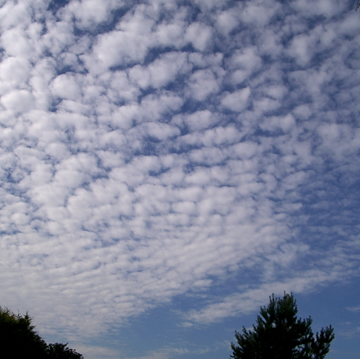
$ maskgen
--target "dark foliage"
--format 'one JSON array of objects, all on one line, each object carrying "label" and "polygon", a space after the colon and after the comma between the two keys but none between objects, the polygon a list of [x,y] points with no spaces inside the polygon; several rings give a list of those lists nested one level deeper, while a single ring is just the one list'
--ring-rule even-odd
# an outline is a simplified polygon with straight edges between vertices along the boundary
[{"label": "dark foliage", "polygon": [[54,344],[50,344],[48,347],[48,353],[50,358],[53,359],[83,359],[83,356],[75,351],[74,349],[67,348],[67,344],[55,343]]},{"label": "dark foliage", "polygon": [[4,359],[5,358],[15,358],[13,359],[31,357],[39,359],[47,358],[47,345],[43,339],[39,336],[35,330],[35,328],[32,324],[32,318],[26,313],[23,317],[19,314],[15,315],[9,309],[0,307],[0,343]]},{"label": "dark foliage", "polygon": [[298,310],[294,296],[285,293],[283,298],[276,298],[272,294],[269,305],[260,309],[260,314],[257,318],[256,325],[253,325],[253,330],[247,330],[244,326],[241,333],[235,331],[235,335],[238,345],[230,344],[233,351],[231,358],[238,359],[261,359],[265,358],[282,359],[323,359],[329,351],[331,342],[335,337],[331,326],[327,327],[314,335],[311,328],[312,320],[310,316],[308,319],[298,319],[297,314]]},{"label": "dark foliage", "polygon": [[67,344],[56,343],[48,345],[46,343],[35,330],[35,326],[32,323],[32,318],[26,313],[25,315],[15,314],[8,309],[0,307],[0,338],[1,358],[22,359],[26,358],[47,359],[83,359],[83,356],[74,350],[67,347]]}]

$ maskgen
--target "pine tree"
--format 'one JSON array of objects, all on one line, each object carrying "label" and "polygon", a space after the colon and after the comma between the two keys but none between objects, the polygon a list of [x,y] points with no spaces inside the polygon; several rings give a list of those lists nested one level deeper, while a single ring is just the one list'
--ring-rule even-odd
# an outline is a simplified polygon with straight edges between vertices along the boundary
[{"label": "pine tree", "polygon": [[38,334],[35,330],[35,326],[32,323],[32,319],[27,313],[24,315],[17,314],[12,313],[9,309],[0,307],[0,357],[5,358],[11,358],[15,359],[30,358],[30,357],[38,359],[47,358],[47,344]]},{"label": "pine tree", "polygon": [[48,348],[48,352],[49,358],[54,359],[83,359],[83,358],[82,354],[78,353],[73,349],[67,348],[67,344],[57,343],[52,343],[54,344],[49,344]]},{"label": "pine tree", "polygon": [[83,359],[82,355],[73,349],[67,347],[67,344],[56,343],[47,345],[46,343],[35,330],[35,327],[32,323],[32,318],[26,313],[25,315],[15,314],[7,308],[2,308],[0,305],[0,358],[8,359],[22,359],[26,358],[47,359]]},{"label": "pine tree", "polygon": [[242,333],[236,331],[235,335],[238,345],[230,344],[233,351],[231,358],[238,359],[263,359],[267,358],[280,359],[323,359],[329,351],[331,342],[334,338],[334,331],[331,325],[322,330],[314,336],[311,327],[312,321],[311,317],[304,319],[297,319],[297,305],[293,295],[284,293],[284,298],[275,298],[273,294],[270,298],[269,306],[260,308],[260,314],[257,318],[256,325],[253,325],[253,330],[248,330],[243,326]]}]

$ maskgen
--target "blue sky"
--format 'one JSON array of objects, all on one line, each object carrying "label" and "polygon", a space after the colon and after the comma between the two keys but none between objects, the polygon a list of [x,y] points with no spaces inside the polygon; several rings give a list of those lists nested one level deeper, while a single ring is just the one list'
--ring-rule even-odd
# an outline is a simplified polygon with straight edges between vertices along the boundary
[{"label": "blue sky", "polygon": [[360,98],[360,13],[355,11],[356,1],[314,0],[273,1],[179,0],[92,0],[52,1],[40,0],[0,1],[0,247],[0,305],[34,316],[39,333],[48,341],[68,342],[88,359],[202,359],[228,358],[235,331],[254,323],[260,306],[267,304],[269,295],[293,291],[302,317],[313,317],[315,331],[332,323],[337,334],[328,358],[357,359],[360,338],[360,270],[359,203],[360,137],[359,120]]}]

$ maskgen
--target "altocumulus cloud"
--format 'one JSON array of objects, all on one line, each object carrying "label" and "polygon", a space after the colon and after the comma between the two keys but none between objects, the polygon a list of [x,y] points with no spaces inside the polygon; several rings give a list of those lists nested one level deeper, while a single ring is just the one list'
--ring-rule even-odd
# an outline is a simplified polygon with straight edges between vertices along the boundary
[{"label": "altocumulus cloud", "polygon": [[[76,0],[69,1],[21,0],[0,1],[0,182],[0,278],[1,304],[30,311],[44,334],[60,333],[79,342],[109,331],[112,326],[126,324],[128,320],[181,296],[198,295],[196,307],[178,308],[178,326],[207,324],[254,310],[273,292],[281,294],[284,289],[300,293],[359,275],[359,157],[360,141],[359,118],[360,20],[350,1],[235,1],[185,0],[114,1]],[[166,348],[154,356],[164,358],[188,353],[187,349]],[[87,347],[95,356],[116,357],[112,349]],[[221,293],[215,289],[238,276],[238,286]]]}]

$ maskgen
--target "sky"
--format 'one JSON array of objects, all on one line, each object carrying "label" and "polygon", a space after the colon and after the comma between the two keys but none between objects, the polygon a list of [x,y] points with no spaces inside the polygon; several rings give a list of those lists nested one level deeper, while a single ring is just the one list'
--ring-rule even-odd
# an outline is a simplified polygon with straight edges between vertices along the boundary
[{"label": "sky", "polygon": [[328,358],[356,359],[360,350],[360,119],[360,15],[355,0],[232,1],[228,0],[81,0],[62,1],[36,0],[0,0],[0,305],[22,313],[29,312],[40,335],[48,342],[67,342],[87,359],[210,359],[229,358],[235,330],[253,325],[260,306],[266,305],[271,294],[295,293],[301,318],[312,316],[315,331],[332,323],[336,336]]}]

